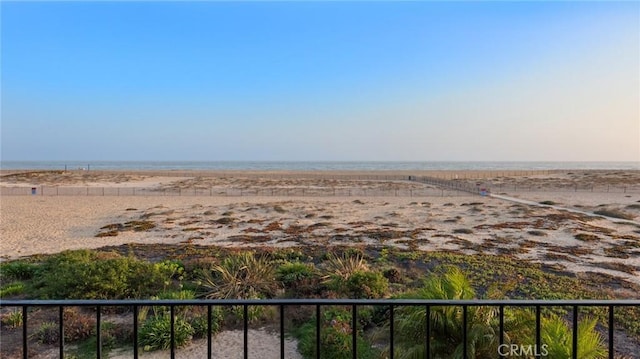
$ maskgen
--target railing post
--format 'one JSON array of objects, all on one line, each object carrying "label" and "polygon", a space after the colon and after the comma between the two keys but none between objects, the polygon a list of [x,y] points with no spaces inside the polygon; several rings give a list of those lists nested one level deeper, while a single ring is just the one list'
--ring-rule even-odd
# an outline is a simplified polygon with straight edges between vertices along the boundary
[{"label": "railing post", "polygon": [[540,305],[536,305],[536,321],[535,325],[536,325],[535,332],[536,338],[535,336],[536,342],[536,353],[541,347],[541,309]]},{"label": "railing post", "polygon": [[59,339],[60,343],[59,348],[59,352],[60,358],[64,358],[64,307],[60,305],[59,310]]},{"label": "railing post", "polygon": [[133,351],[134,359],[138,359],[138,323],[139,307],[136,305],[134,305],[133,310],[133,324],[134,328],[133,329]]},{"label": "railing post", "polygon": [[354,303],[354,305],[352,305],[352,358],[357,359],[357,307]]},{"label": "railing post", "polygon": [[211,323],[212,317],[212,306],[208,304],[207,309],[207,358],[210,359],[212,358],[212,327]]},{"label": "railing post", "polygon": [[22,307],[22,328],[23,352],[23,359],[27,359],[28,357],[28,341],[27,324],[28,320],[27,315],[27,309],[28,307],[26,305]]},{"label": "railing post", "polygon": [[426,356],[425,354],[426,359],[430,359],[430,354],[431,350],[430,345],[430,336],[431,332],[430,321],[430,311],[431,307],[427,304],[425,313],[426,327],[426,345],[425,343],[426,349]]},{"label": "railing post", "polygon": [[320,351],[321,343],[320,338],[321,320],[320,316],[321,314],[320,310],[320,306],[318,303],[316,306],[316,359],[320,359]]},{"label": "railing post", "polygon": [[284,305],[282,304],[281,303],[279,307],[280,311],[280,358],[283,359],[285,358],[285,347],[284,326]]},{"label": "railing post", "polygon": [[463,305],[463,359],[467,359],[467,355],[468,351],[467,344],[468,335],[467,326],[467,322],[468,318],[467,317],[468,313],[468,309],[467,305]]},{"label": "railing post", "polygon": [[572,329],[573,327],[572,338],[572,357],[573,359],[577,359],[578,357],[578,352],[577,354],[578,348],[578,306],[574,304],[573,309],[573,322]]},{"label": "railing post", "polygon": [[248,359],[248,305],[244,303],[243,310],[243,339],[244,343],[243,345],[244,359]]},{"label": "railing post", "polygon": [[390,354],[389,358],[392,359],[394,358],[394,312],[394,308],[393,304],[390,304]]},{"label": "railing post", "polygon": [[102,344],[101,337],[101,306],[97,304],[96,309],[96,357],[98,358],[102,358],[101,345]]},{"label": "railing post", "polygon": [[610,304],[609,308],[608,319],[608,326],[609,324],[608,333],[608,341],[609,339],[608,348],[608,355],[609,359],[614,359],[614,306]]},{"label": "railing post", "polygon": [[175,359],[175,309],[174,305],[170,305],[170,351],[171,359]]},{"label": "railing post", "polygon": [[[504,343],[504,305],[500,305],[499,308],[499,348],[501,348]],[[503,356],[500,351],[499,353],[501,358],[504,358],[504,354]]]}]

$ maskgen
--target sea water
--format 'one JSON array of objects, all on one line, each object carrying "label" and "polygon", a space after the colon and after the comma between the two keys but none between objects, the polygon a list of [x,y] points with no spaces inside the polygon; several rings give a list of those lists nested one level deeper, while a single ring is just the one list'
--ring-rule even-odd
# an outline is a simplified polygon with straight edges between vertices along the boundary
[{"label": "sea water", "polygon": [[492,162],[436,161],[414,162],[392,161],[0,161],[0,169],[9,170],[23,169],[30,170],[74,170],[78,169],[91,170],[269,170],[302,171],[331,170],[340,171],[407,170],[555,170],[560,169],[583,170],[640,170],[640,162]]}]

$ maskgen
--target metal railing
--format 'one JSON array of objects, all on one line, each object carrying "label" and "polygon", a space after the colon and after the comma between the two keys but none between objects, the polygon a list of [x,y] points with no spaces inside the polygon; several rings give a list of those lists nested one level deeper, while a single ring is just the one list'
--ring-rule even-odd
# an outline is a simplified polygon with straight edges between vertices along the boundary
[{"label": "metal railing", "polygon": [[[170,354],[172,359],[176,357],[175,330],[176,307],[191,306],[207,307],[207,358],[212,358],[212,307],[220,306],[224,307],[234,306],[243,308],[243,358],[248,358],[248,346],[250,339],[248,335],[249,318],[248,311],[249,306],[278,306],[279,313],[280,358],[285,358],[285,307],[296,306],[315,306],[316,359],[321,357],[321,311],[323,307],[351,306],[351,344],[352,358],[357,358],[358,326],[357,311],[359,306],[386,306],[389,311],[388,329],[389,333],[389,358],[393,359],[395,349],[394,310],[399,307],[414,306],[425,308],[426,332],[424,340],[426,358],[432,358],[431,345],[432,321],[430,313],[432,308],[452,306],[462,308],[462,341],[464,358],[469,358],[468,321],[469,307],[498,307],[499,333],[500,346],[506,344],[505,331],[505,308],[518,307],[535,308],[535,348],[541,348],[541,312],[543,308],[569,307],[572,332],[572,358],[578,358],[578,328],[580,308],[603,307],[608,309],[606,342],[608,349],[608,358],[613,359],[615,355],[614,331],[615,327],[615,309],[623,307],[640,307],[640,300],[391,300],[387,299],[375,300],[341,299],[273,299],[271,300],[0,300],[0,308],[20,308],[22,313],[22,358],[28,358],[29,346],[28,324],[29,308],[49,307],[59,308],[59,358],[64,358],[65,345],[64,338],[64,319],[63,312],[65,307],[88,307],[95,308],[96,334],[96,358],[102,358],[102,312],[104,307],[127,307],[133,309],[133,359],[139,356],[138,314],[141,307],[169,307],[171,320],[170,335]],[[507,357],[503,352],[497,352],[496,357]]]}]

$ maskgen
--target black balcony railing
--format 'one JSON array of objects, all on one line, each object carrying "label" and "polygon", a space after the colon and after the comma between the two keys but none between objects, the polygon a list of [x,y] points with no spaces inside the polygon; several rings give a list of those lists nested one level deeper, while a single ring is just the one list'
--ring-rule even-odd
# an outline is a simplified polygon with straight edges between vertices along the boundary
[{"label": "black balcony railing", "polygon": [[[127,307],[133,309],[133,358],[138,358],[139,353],[138,342],[138,315],[140,307],[169,307],[171,319],[170,336],[171,343],[170,352],[173,359],[176,353],[174,325],[176,307],[189,306],[203,306],[208,308],[207,358],[212,358],[212,328],[211,324],[212,306],[239,306],[243,308],[243,356],[248,359],[248,346],[250,338],[248,336],[248,306],[275,306],[279,308],[279,323],[280,357],[285,359],[285,306],[314,306],[316,315],[316,357],[321,358],[321,311],[323,307],[342,306],[351,307],[352,313],[351,317],[352,357],[357,359],[357,311],[359,306],[386,306],[389,310],[389,358],[394,358],[394,308],[406,306],[420,306],[425,308],[426,332],[424,345],[426,358],[431,358],[430,341],[431,325],[430,314],[433,307],[452,306],[462,308],[463,318],[462,329],[462,341],[464,357],[469,358],[468,339],[468,307],[491,307],[498,308],[500,345],[505,344],[505,308],[518,307],[535,308],[535,331],[536,349],[541,346],[541,308],[571,308],[570,313],[572,332],[572,358],[578,358],[578,336],[579,308],[599,307],[607,309],[607,336],[608,358],[613,359],[615,354],[614,328],[616,323],[614,314],[617,308],[626,307],[640,307],[640,300],[401,300],[313,299],[276,299],[272,300],[4,300],[0,301],[0,308],[20,308],[22,312],[22,347],[23,359],[28,357],[28,330],[29,308],[46,307],[59,307],[59,348],[60,358],[64,358],[64,320],[63,311],[65,307],[95,307],[96,319],[96,357],[101,359],[102,353],[101,331],[102,325],[102,307]],[[501,353],[496,353],[496,357],[506,357]]]}]

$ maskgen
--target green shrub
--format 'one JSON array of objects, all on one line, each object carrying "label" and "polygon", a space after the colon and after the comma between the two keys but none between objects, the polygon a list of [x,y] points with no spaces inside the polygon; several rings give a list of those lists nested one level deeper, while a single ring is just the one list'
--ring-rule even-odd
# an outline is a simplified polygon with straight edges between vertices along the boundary
[{"label": "green shrub", "polygon": [[272,262],[268,261],[265,257],[255,257],[253,252],[245,252],[224,259],[221,264],[216,264],[208,271],[204,271],[201,280],[201,288],[204,292],[203,296],[207,298],[218,299],[246,299],[269,298],[274,297],[280,288],[279,284],[275,279],[276,272]]},{"label": "green shrub", "polygon": [[[331,308],[324,311],[321,316],[321,323],[320,344],[321,342],[320,358],[333,359],[345,359],[352,358],[352,342],[351,313],[346,310],[338,308]],[[306,358],[315,358],[316,348],[316,324],[315,318],[300,327],[294,334],[298,339],[298,351]],[[360,327],[357,334],[357,357],[362,359],[379,358],[379,353],[372,346],[370,342],[362,336],[362,331]]]},{"label": "green shrub", "polygon": [[[433,341],[432,350],[432,357],[460,358],[462,350],[463,317],[462,308],[454,306],[431,307],[430,318],[432,325],[430,335]],[[426,335],[426,309],[421,306],[406,306],[398,308],[395,322],[397,343],[394,353],[397,358],[404,358],[425,357],[424,339]],[[468,300],[475,298],[475,292],[465,274],[456,267],[447,267],[443,274],[429,276],[422,287],[417,292],[404,294],[401,298]],[[474,353],[473,357],[486,358],[494,356],[497,351],[498,336],[488,322],[495,317],[491,307],[468,307],[467,324],[470,353]],[[391,348],[386,348],[387,355]]]},{"label": "green shrub", "polygon": [[299,262],[287,262],[278,267],[276,273],[276,277],[283,285],[289,296],[294,297],[303,297],[312,295],[321,290],[320,278],[313,265]]},{"label": "green shrub", "polygon": [[175,266],[169,266],[163,263],[154,264],[136,259],[132,257],[125,257],[115,254],[107,254],[86,250],[79,251],[67,251],[48,258],[42,266],[42,274],[35,284],[37,289],[36,293],[40,298],[65,299],[114,299],[147,297],[158,292],[172,283],[172,277],[176,271]]},{"label": "green shrub", "polygon": [[0,278],[4,279],[27,280],[32,279],[38,270],[39,266],[36,264],[18,260],[19,261],[14,261],[0,264]]},{"label": "green shrub", "polygon": [[53,322],[43,322],[36,331],[35,336],[38,341],[43,344],[51,344],[56,343],[59,339],[59,329],[57,324]]},{"label": "green shrub", "polygon": [[370,299],[381,298],[387,295],[389,285],[389,281],[380,272],[364,271],[356,271],[349,276],[345,281],[337,281],[333,283],[339,293],[345,294],[348,298],[363,299]]},{"label": "green shrub", "polygon": [[312,265],[304,263],[298,262],[288,262],[283,264],[277,269],[276,274],[276,278],[284,284],[285,288],[289,288],[293,287],[303,280],[313,277],[315,274],[315,270]]},{"label": "green shrub", "polygon": [[[127,325],[120,325],[109,322],[103,322],[101,330],[101,348],[102,354],[101,358],[106,358],[110,357],[109,353],[117,347],[125,343],[131,343],[133,334],[131,327]],[[72,347],[70,358],[83,359],[93,359],[98,357],[96,352],[97,342],[97,338],[95,333],[85,340],[79,341],[74,345]],[[68,358],[66,354],[64,358]]]},{"label": "green shrub", "polygon": [[25,291],[25,287],[24,283],[20,282],[13,282],[15,283],[10,283],[1,287],[0,290],[0,297],[4,297],[21,294]]},{"label": "green shrub", "polygon": [[[548,345],[547,349],[550,358],[572,358],[573,338],[572,330],[568,324],[560,317],[554,315],[543,319],[541,325],[541,339],[542,343]],[[607,352],[601,335],[596,329],[597,320],[590,318],[586,318],[579,321],[578,330],[578,349],[577,358],[582,359],[589,359],[604,358]],[[536,342],[532,339],[532,343]]]},{"label": "green shrub", "polygon": [[[193,336],[197,338],[207,337],[206,336],[208,332],[208,327],[207,323],[208,319],[208,315],[205,311],[205,313],[192,317],[189,321],[194,330]],[[211,333],[214,334],[218,333],[221,329],[224,318],[223,311],[221,307],[213,307],[211,315]]]},{"label": "green shrub", "polygon": [[23,322],[23,316],[22,311],[18,310],[13,310],[3,315],[1,321],[2,325],[7,327],[10,328],[14,329],[22,326]]},{"label": "green shrub", "polygon": [[64,324],[64,335],[65,341],[70,343],[85,340],[95,333],[95,317],[91,315],[82,312],[76,308],[65,308],[63,312]]},{"label": "green shrub", "polygon": [[179,291],[165,291],[161,292],[157,295],[157,299],[176,300],[184,300],[195,299],[196,295],[194,291],[190,290],[181,290]]},{"label": "green shrub", "polygon": [[[168,315],[160,315],[151,318],[144,322],[139,331],[139,343],[145,351],[164,350],[171,348],[171,317]],[[186,346],[191,340],[194,333],[194,328],[186,321],[178,317],[174,317],[174,330],[175,348]]]},{"label": "green shrub", "polygon": [[368,265],[362,254],[357,252],[345,252],[340,257],[331,252],[327,252],[326,259],[324,263],[326,275],[323,277],[328,281],[344,279],[345,280],[350,277],[353,273],[363,271],[368,271],[369,269]]},{"label": "green shrub", "polygon": [[[256,305],[248,305],[247,308],[247,319],[248,323],[255,323],[266,322],[273,319],[276,314],[275,308],[270,306]],[[232,317],[226,317],[232,325],[235,324],[239,324],[243,322],[244,314],[244,307],[240,305],[225,307],[224,312],[230,314]]]}]

